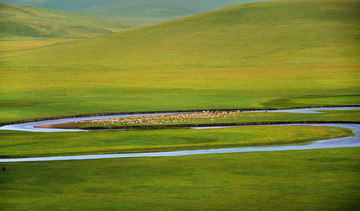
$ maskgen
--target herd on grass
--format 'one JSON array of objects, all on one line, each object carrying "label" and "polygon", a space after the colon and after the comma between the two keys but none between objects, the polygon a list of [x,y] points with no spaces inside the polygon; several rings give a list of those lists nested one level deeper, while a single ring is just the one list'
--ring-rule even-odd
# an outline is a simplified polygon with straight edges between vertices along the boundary
[{"label": "herd on grass", "polygon": [[241,117],[253,118],[252,111],[242,111],[238,110],[236,111],[207,111],[190,113],[168,114],[149,115],[141,116],[133,116],[117,118],[100,119],[83,121],[72,122],[76,124],[80,123],[88,123],[98,125],[155,125],[176,124],[180,124],[200,122],[212,122],[216,120],[226,120],[237,119]]}]

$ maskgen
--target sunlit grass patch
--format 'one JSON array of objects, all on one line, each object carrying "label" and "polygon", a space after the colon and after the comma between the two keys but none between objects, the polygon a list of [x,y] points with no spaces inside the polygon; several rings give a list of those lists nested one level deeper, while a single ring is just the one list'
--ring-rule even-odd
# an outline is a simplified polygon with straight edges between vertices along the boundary
[{"label": "sunlit grass patch", "polygon": [[72,210],[75,206],[77,210],[138,210],[150,208],[169,210],[240,210],[322,210],[355,210],[359,207],[360,187],[360,148],[345,148],[343,149],[329,149],[298,151],[239,153],[187,156],[159,158],[129,158],[77,161],[10,163],[6,164],[8,171],[0,171],[1,184],[0,195],[0,210],[6,210],[20,209],[25,210]]}]

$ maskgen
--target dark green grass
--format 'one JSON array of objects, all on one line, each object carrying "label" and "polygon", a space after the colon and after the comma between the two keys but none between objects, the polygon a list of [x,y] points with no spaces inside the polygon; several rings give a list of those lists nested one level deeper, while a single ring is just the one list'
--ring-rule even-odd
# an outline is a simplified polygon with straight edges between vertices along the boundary
[{"label": "dark green grass", "polygon": [[7,172],[0,171],[0,210],[162,210],[358,210],[360,194],[360,148],[345,148],[343,149],[330,149],[280,152],[243,153],[189,156],[158,158],[132,158],[80,161],[68,161],[17,163],[7,163]]},{"label": "dark green grass", "polygon": [[67,132],[59,133],[38,133],[11,131],[0,131],[0,157],[30,157],[43,156],[66,155],[91,154],[113,153],[136,152],[167,151],[194,149],[223,148],[236,147],[301,143],[317,140],[330,138],[345,137],[354,135],[350,129],[331,127],[297,126],[278,126],[270,127],[252,126],[242,127],[198,130],[184,129],[144,130],[132,130],[124,132],[118,131],[98,131],[71,133]]}]

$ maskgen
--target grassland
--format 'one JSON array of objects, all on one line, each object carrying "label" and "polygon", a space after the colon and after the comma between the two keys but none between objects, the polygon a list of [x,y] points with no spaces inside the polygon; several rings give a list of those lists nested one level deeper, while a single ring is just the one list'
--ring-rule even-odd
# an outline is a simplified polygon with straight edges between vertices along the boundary
[{"label": "grassland", "polygon": [[252,146],[269,145],[301,143],[310,141],[330,138],[345,137],[354,135],[350,129],[330,127],[298,126],[277,126],[271,127],[251,126],[243,127],[201,130],[181,129],[147,130],[138,130],[122,132],[120,131],[99,131],[72,133],[67,132],[59,133],[40,133],[9,131],[0,131],[1,142],[0,143],[0,157],[32,157],[43,156],[66,155],[91,154],[134,152],[167,151],[172,151],[188,149],[222,148]]},{"label": "grassland", "polygon": [[360,153],[359,148],[348,148],[346,149],[331,149],[300,151],[253,153],[244,153],[172,157],[162,158],[134,158],[81,161],[69,161],[18,163],[6,163],[7,171],[0,173],[0,210],[112,210],[253,210],[359,210],[360,185],[359,176]]},{"label": "grassland", "polygon": [[[0,73],[0,123],[28,119],[92,113],[127,112],[169,110],[313,107],[323,106],[360,105],[359,38],[360,2],[336,0],[285,0],[239,5],[148,27],[127,30],[100,37],[27,50],[1,52]],[[358,210],[360,193],[359,169],[360,159],[359,148],[278,152],[246,153],[158,158],[135,158],[79,161],[6,163],[7,171],[0,171],[0,210],[222,210]],[[299,143],[318,139],[352,135],[351,131],[342,128],[294,126],[258,127],[247,127],[205,130],[167,129],[161,130],[103,131],[72,133],[35,133],[12,131],[0,131],[0,155],[4,157],[17,157],[150,151]],[[358,121],[358,111],[341,111],[322,114],[290,114],[252,115],[251,121],[265,120],[298,119]]]},{"label": "grassland", "polygon": [[70,42],[80,38],[76,38],[72,39],[68,38],[62,39],[63,38],[58,39],[54,38],[35,38],[25,39],[21,38],[21,40],[16,40],[20,38],[18,36],[16,39],[10,40],[0,40],[0,53],[2,53],[2,51],[19,51],[33,49],[55,44],[65,42]]},{"label": "grassland", "polygon": [[26,6],[16,6],[0,2],[0,39],[5,40],[24,40],[31,38],[35,39],[40,37],[45,38],[75,38],[92,37],[97,35],[106,34],[114,31],[118,31],[127,27],[122,23],[117,21],[113,21],[93,16],[67,12],[50,9]]},{"label": "grassland", "polygon": [[153,26],[128,30],[88,40],[79,41],[31,50],[3,53],[1,58],[0,99],[0,122],[5,122],[26,119],[79,114],[138,111],[253,108],[271,108],[335,105],[359,105],[359,41],[358,36],[359,2],[351,1],[332,1],[322,0],[316,1],[297,0],[262,2],[235,6]]}]

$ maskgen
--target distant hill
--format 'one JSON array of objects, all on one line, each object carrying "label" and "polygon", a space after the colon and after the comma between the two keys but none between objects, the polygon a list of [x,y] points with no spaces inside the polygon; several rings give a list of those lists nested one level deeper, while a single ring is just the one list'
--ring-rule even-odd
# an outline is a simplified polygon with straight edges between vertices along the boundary
[{"label": "distant hill", "polygon": [[111,32],[120,30],[126,26],[122,23],[116,21],[112,21],[93,16],[60,11],[52,9],[24,6],[16,6],[1,2],[0,3],[0,37],[12,37],[16,36],[29,37],[55,37],[60,38],[81,37],[85,37],[108,33]]},{"label": "distant hill", "polygon": [[1,0],[0,2],[2,2],[15,5],[18,4],[24,3],[30,0]]},{"label": "distant hill", "polygon": [[260,0],[90,0],[43,0],[29,0],[22,3],[26,5],[49,8],[60,10],[84,13],[105,17],[114,18],[131,23],[139,25],[144,25],[161,22],[186,16],[213,10],[236,4],[259,1]]},{"label": "distant hill", "polygon": [[[164,62],[169,61],[168,65],[172,66],[176,64],[178,60],[195,65],[215,66],[219,64],[232,67],[261,64],[265,65],[286,64],[327,64],[341,59],[355,61],[354,57],[358,40],[359,3],[355,1],[329,0],[289,0],[285,1],[271,1],[237,5],[214,11],[183,18],[156,25],[127,30],[100,37],[95,39],[78,42],[47,49],[46,56],[57,58],[59,48],[63,58],[68,57],[65,62],[72,60],[80,64],[87,61],[89,55],[93,55],[92,63],[115,63],[122,64],[126,54],[126,64],[138,65],[142,62],[148,61],[150,66]],[[78,52],[77,57],[73,58],[73,52]],[[82,57],[82,52],[87,52],[86,57]],[[58,64],[61,60],[56,60]]]}]

